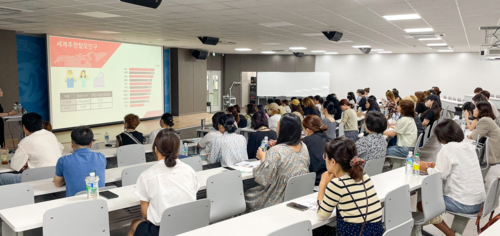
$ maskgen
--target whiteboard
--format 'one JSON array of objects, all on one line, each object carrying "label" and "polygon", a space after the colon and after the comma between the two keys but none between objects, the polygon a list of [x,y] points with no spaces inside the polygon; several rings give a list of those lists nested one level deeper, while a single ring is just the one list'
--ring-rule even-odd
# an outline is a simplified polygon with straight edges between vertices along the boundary
[{"label": "whiteboard", "polygon": [[329,95],[330,81],[330,72],[257,72],[257,96],[276,96],[299,97],[303,97],[319,95],[323,97]]}]

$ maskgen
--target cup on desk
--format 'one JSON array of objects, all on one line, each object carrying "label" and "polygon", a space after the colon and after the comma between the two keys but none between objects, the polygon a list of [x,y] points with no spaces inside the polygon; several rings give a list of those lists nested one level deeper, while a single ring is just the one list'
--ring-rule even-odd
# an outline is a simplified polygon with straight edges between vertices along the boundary
[{"label": "cup on desk", "polygon": [[9,149],[5,148],[6,149],[1,149],[0,154],[0,158],[2,165],[8,165],[9,159]]},{"label": "cup on desk", "polygon": [[206,120],[205,119],[201,119],[201,129],[205,129]]}]

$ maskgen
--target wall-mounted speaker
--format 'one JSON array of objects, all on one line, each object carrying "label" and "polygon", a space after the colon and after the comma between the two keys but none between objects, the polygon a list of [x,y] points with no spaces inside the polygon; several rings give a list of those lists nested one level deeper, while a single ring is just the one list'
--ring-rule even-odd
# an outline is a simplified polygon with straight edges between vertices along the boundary
[{"label": "wall-mounted speaker", "polygon": [[328,39],[328,40],[332,41],[337,42],[342,38],[343,34],[342,32],[336,31],[324,31],[322,32]]},{"label": "wall-mounted speaker", "polygon": [[209,45],[217,45],[219,41],[219,38],[213,37],[204,36],[202,37],[198,37],[200,41],[204,44]]},{"label": "wall-mounted speaker", "polygon": [[192,50],[192,52],[191,53],[194,58],[201,60],[206,60],[208,56],[209,52],[207,51],[196,50]]},{"label": "wall-mounted speaker", "polygon": [[121,0],[119,1],[124,2],[141,6],[152,8],[156,9],[161,4],[162,0]]},{"label": "wall-mounted speaker", "polygon": [[297,57],[303,57],[304,55],[304,53],[302,52],[293,52],[293,54]]},{"label": "wall-mounted speaker", "polygon": [[359,48],[360,51],[365,54],[369,54],[371,52],[371,48]]}]

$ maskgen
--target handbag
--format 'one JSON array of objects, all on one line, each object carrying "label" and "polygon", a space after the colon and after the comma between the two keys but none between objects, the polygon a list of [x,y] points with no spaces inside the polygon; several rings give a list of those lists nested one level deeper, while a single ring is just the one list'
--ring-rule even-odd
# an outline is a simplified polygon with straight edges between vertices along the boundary
[{"label": "handbag", "polygon": [[485,142],[487,138],[485,137],[480,137],[482,138],[478,138],[476,145],[476,152],[479,162],[480,166],[485,166],[487,162],[485,159],[486,146]]},{"label": "handbag", "polygon": [[366,222],[367,215],[368,211],[369,201],[368,203],[367,191],[365,185],[364,179],[362,179],[363,183],[364,190],[365,194],[366,204],[366,212],[364,216],[363,214],[359,208],[359,207],[356,202],[347,186],[345,185],[344,181],[340,178],[339,178],[342,182],[344,186],[348,192],[356,206],[361,216],[362,216],[364,221],[360,232],[359,236],[362,236],[362,233],[364,229]]}]

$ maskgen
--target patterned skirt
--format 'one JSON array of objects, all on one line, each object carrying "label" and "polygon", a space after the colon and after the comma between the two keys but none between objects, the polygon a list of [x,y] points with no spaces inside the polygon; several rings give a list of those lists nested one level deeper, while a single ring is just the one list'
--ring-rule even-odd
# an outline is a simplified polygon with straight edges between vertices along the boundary
[{"label": "patterned skirt", "polygon": [[[340,213],[339,214],[337,210],[337,236],[357,236],[360,234],[361,230],[363,224],[361,223],[358,224],[345,222],[342,217]],[[366,222],[362,234],[362,236],[381,236],[384,234],[384,230],[383,226],[382,221],[378,221],[380,222],[372,223]]]},{"label": "patterned skirt", "polygon": [[352,131],[344,131],[345,137],[349,138],[355,142],[359,139],[358,134],[359,136],[359,132],[354,130]]}]

